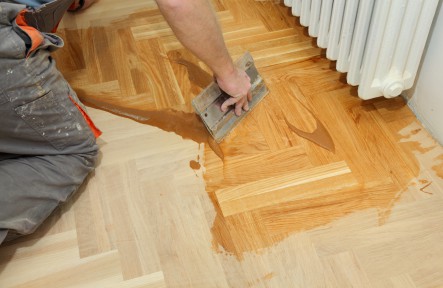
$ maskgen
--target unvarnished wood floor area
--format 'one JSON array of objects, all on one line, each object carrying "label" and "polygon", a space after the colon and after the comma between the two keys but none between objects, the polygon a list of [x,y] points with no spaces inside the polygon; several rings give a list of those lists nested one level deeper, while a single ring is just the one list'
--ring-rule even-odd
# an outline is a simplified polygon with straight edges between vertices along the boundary
[{"label": "unvarnished wood floor area", "polygon": [[[123,287],[128,288],[149,287],[233,287],[237,288],[258,287],[286,288],[299,287],[443,287],[443,151],[420,124],[401,98],[362,101],[327,59],[286,7],[275,1],[213,0],[231,55],[236,59],[249,50],[270,91],[266,97],[219,147],[225,157],[219,158],[200,137],[192,137],[192,133],[203,133],[189,103],[203,88],[207,68],[181,46],[171,32],[152,0],[101,0],[86,11],[75,15],[67,15],[59,30],[66,43],[54,56],[60,69],[82,99],[115,105],[113,113],[90,107],[90,115],[104,132],[99,141],[101,149],[100,162],[96,170],[69,202],[59,208],[36,233],[0,247],[0,287]],[[316,129],[315,116],[325,126],[334,141],[335,151],[328,151],[294,133],[285,122],[309,133]],[[148,117],[136,121],[119,115],[128,109],[144,111]],[[191,133],[187,129],[195,124],[197,130]]]}]

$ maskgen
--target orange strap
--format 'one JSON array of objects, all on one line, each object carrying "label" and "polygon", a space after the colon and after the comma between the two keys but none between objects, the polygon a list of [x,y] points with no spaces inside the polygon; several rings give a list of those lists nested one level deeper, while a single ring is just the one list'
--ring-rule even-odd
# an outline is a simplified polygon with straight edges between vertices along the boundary
[{"label": "orange strap", "polygon": [[79,110],[83,116],[88,125],[92,131],[96,139],[97,138],[103,133],[95,126],[95,125],[89,116],[80,105],[79,106],[69,94],[70,101],[71,100]]},{"label": "orange strap", "polygon": [[24,13],[27,11],[24,9],[19,12],[19,13],[16,18],[16,22],[19,27],[30,37],[31,41],[31,47],[28,52],[27,57],[36,49],[42,44],[44,40],[43,36],[38,30],[33,27],[27,25],[26,20],[25,22]]}]

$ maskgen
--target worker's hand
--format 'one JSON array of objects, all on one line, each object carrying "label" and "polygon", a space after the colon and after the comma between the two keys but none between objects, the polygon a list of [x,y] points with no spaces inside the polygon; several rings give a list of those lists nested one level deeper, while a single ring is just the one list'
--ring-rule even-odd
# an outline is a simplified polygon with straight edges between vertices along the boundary
[{"label": "worker's hand", "polygon": [[249,106],[248,101],[252,101],[252,95],[250,89],[251,87],[250,78],[245,71],[235,68],[232,73],[229,74],[222,77],[216,77],[217,83],[222,90],[231,96],[231,97],[222,104],[221,109],[224,112],[229,108],[227,107],[235,104],[235,114],[240,117],[242,110],[247,111],[249,110]]}]

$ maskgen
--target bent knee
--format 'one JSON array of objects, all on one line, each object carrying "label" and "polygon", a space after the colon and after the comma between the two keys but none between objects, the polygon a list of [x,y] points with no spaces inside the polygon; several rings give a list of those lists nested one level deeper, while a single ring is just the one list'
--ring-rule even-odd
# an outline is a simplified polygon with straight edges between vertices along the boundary
[{"label": "bent knee", "polygon": [[94,143],[94,144],[90,146],[90,152],[86,153],[77,154],[77,156],[81,158],[86,166],[92,168],[90,169],[94,169],[97,166],[99,158],[99,149],[98,145]]}]

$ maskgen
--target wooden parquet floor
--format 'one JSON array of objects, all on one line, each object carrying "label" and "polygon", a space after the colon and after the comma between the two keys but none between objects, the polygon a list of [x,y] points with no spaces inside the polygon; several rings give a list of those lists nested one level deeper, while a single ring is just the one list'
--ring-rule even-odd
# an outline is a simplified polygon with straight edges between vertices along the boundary
[{"label": "wooden parquet floor", "polygon": [[[201,137],[192,137],[200,127],[192,113],[190,102],[207,82],[207,68],[181,46],[158,11],[153,0],[101,1],[84,12],[66,16],[59,30],[66,43],[54,56],[60,69],[83,100],[118,105],[119,109],[113,113],[93,108],[88,111],[104,133],[100,139],[101,159],[96,170],[73,198],[54,213],[37,233],[0,247],[0,287],[150,287],[233,287],[237,288],[256,287],[289,288],[296,287],[443,287],[443,151],[420,124],[401,98],[362,101],[344,80],[345,75],[338,73],[286,7],[274,1],[213,0],[230,53],[236,59],[246,50],[250,51],[271,92],[220,146],[224,159],[219,158]],[[290,129],[286,121],[308,133],[316,129],[315,116],[325,126],[334,141],[335,151],[331,152],[299,136]],[[116,115],[130,109],[144,112],[146,117],[136,121]]]}]

